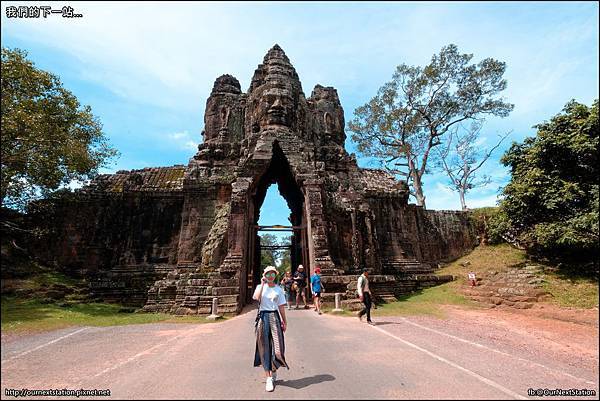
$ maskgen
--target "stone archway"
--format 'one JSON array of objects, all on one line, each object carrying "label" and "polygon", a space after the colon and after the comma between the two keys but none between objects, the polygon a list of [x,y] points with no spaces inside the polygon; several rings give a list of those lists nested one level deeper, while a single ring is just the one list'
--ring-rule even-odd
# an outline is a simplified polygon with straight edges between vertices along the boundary
[{"label": "stone archway", "polygon": [[289,163],[277,141],[274,141],[272,157],[263,174],[258,177],[250,187],[248,193],[248,238],[246,252],[246,271],[241,274],[242,279],[246,279],[241,287],[246,288],[245,303],[251,302],[251,291],[260,281],[261,274],[260,257],[260,247],[258,237],[258,223],[261,208],[265,198],[268,187],[273,184],[277,184],[279,192],[285,200],[290,211],[289,221],[293,227],[291,245],[291,253],[292,275],[299,263],[309,269],[306,222],[306,214],[304,200],[304,195],[293,174]]}]

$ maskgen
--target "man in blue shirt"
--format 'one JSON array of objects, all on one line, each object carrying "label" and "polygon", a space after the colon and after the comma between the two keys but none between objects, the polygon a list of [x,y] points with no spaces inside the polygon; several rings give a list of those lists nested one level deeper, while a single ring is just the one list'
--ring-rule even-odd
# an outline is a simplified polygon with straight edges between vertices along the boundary
[{"label": "man in blue shirt", "polygon": [[321,292],[324,292],[324,288],[321,281],[320,273],[321,271],[319,265],[315,269],[315,274],[311,278],[310,282],[311,290],[314,300],[315,310],[319,315],[322,314],[320,307],[321,302]]}]

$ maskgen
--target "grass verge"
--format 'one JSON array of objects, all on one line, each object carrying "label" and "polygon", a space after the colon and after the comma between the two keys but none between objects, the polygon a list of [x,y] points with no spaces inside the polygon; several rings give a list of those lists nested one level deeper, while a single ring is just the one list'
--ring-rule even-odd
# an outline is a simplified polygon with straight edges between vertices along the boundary
[{"label": "grass verge", "polygon": [[35,299],[21,299],[14,297],[2,297],[1,308],[1,328],[3,332],[16,334],[35,333],[75,326],[102,326],[140,324],[161,322],[176,323],[205,323],[210,321],[198,316],[176,316],[160,313],[121,313],[122,306],[113,304],[96,303],[74,304],[68,307],[62,307],[53,303],[47,304]]},{"label": "grass verge", "polygon": [[543,288],[553,296],[547,301],[562,307],[571,307],[588,309],[598,307],[599,301],[599,297],[598,282],[592,279],[579,277],[571,278],[565,278],[553,272],[546,272],[544,279]]},{"label": "grass verge", "polygon": [[445,315],[439,305],[457,305],[469,308],[477,308],[478,304],[459,293],[453,282],[441,285],[421,290],[417,292],[400,297],[397,302],[379,305],[372,313],[374,317],[379,316],[428,315],[444,319]]},{"label": "grass verge", "polygon": [[443,275],[449,274],[454,275],[456,279],[451,284],[455,287],[459,287],[464,285],[468,285],[468,272],[475,272],[478,278],[493,271],[500,272],[507,271],[510,267],[523,262],[527,260],[525,252],[514,248],[507,244],[501,244],[499,245],[478,246],[470,253],[446,265],[436,272],[436,274]]},{"label": "grass verge", "polygon": [[[529,263],[542,266],[544,273],[540,276],[544,281],[544,289],[550,293],[551,297],[546,301],[563,307],[586,308],[597,307],[599,297],[598,284],[596,280],[579,276],[575,271],[571,272],[551,266],[542,265],[538,262],[528,261],[526,253],[507,244],[481,246],[476,248],[470,253],[450,263],[438,270],[435,274],[444,275],[455,275],[454,281],[406,295],[391,303],[380,305],[372,312],[374,317],[381,316],[426,315],[444,318],[444,313],[440,305],[457,305],[467,308],[479,308],[484,306],[471,300],[462,294],[462,290],[468,286],[468,272],[475,272],[479,278],[493,271],[501,273],[516,265]],[[343,312],[340,316],[356,316],[351,312]]]}]

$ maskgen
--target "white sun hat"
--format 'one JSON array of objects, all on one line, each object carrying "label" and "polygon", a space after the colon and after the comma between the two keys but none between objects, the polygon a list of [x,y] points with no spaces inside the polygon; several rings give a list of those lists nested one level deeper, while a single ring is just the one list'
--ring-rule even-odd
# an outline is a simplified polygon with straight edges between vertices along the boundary
[{"label": "white sun hat", "polygon": [[299,264],[301,265],[298,265],[298,269],[304,269],[303,265]]},{"label": "white sun hat", "polygon": [[277,269],[275,268],[277,267],[272,266],[268,266],[264,269],[263,274],[263,275],[267,273],[269,271],[275,271],[273,272],[278,273]]}]

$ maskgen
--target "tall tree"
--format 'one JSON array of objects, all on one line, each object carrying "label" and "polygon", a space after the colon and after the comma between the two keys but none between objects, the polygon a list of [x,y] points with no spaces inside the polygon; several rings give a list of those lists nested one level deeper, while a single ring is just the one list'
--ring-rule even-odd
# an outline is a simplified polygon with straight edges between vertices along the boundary
[{"label": "tall tree", "polygon": [[496,144],[489,149],[481,148],[479,142],[480,135],[483,124],[479,121],[474,121],[469,127],[463,130],[461,125],[457,129],[450,131],[445,145],[435,148],[437,156],[436,161],[440,169],[445,172],[450,181],[451,189],[458,192],[463,212],[468,210],[465,199],[465,195],[472,189],[485,186],[491,182],[491,177],[484,175],[477,178],[477,172],[510,133],[502,134]]},{"label": "tall tree", "polygon": [[117,155],[117,151],[109,146],[99,121],[93,114],[89,106],[82,107],[74,95],[62,86],[60,79],[51,73],[38,69],[27,57],[27,53],[21,50],[1,47],[1,161],[2,171],[0,189],[2,206],[20,209],[24,209],[31,200],[44,196],[74,180],[84,181],[93,177],[100,167],[104,166],[109,159]]},{"label": "tall tree", "polygon": [[537,133],[536,137],[527,139],[521,144],[514,143],[501,160],[511,171],[511,180],[503,191],[504,198],[499,206],[510,230],[516,233],[518,239],[531,253],[548,256],[595,259],[596,270],[599,239],[599,182],[598,159],[599,131],[598,120],[599,105],[596,99],[591,107],[572,101],[565,106],[562,113],[555,116],[549,121],[535,126]]},{"label": "tall tree", "polygon": [[261,264],[262,268],[269,266],[276,266],[276,262],[278,258],[278,252],[277,250],[265,248],[271,246],[277,246],[278,244],[277,236],[270,234],[260,234],[261,255]]},{"label": "tall tree", "polygon": [[[291,272],[291,255],[290,248],[286,248],[288,249],[283,249],[280,253],[280,260],[279,258],[280,263],[278,269],[284,274],[286,270]],[[289,236],[284,238],[280,238],[280,245],[284,245],[287,246],[291,244],[291,236]]]},{"label": "tall tree", "polygon": [[425,206],[422,176],[426,174],[432,148],[441,144],[444,135],[456,125],[464,121],[475,120],[487,115],[507,116],[514,106],[496,96],[506,88],[507,83],[503,78],[506,64],[488,57],[477,64],[469,64],[473,54],[460,54],[456,46],[451,44],[442,48],[439,54],[433,56],[430,63],[424,67],[416,67],[403,64],[397,67],[391,81],[382,86],[375,97],[354,111],[354,118],[349,124],[349,130],[353,132],[352,138],[357,143],[359,152],[376,158],[386,170],[406,178],[418,205]]}]

